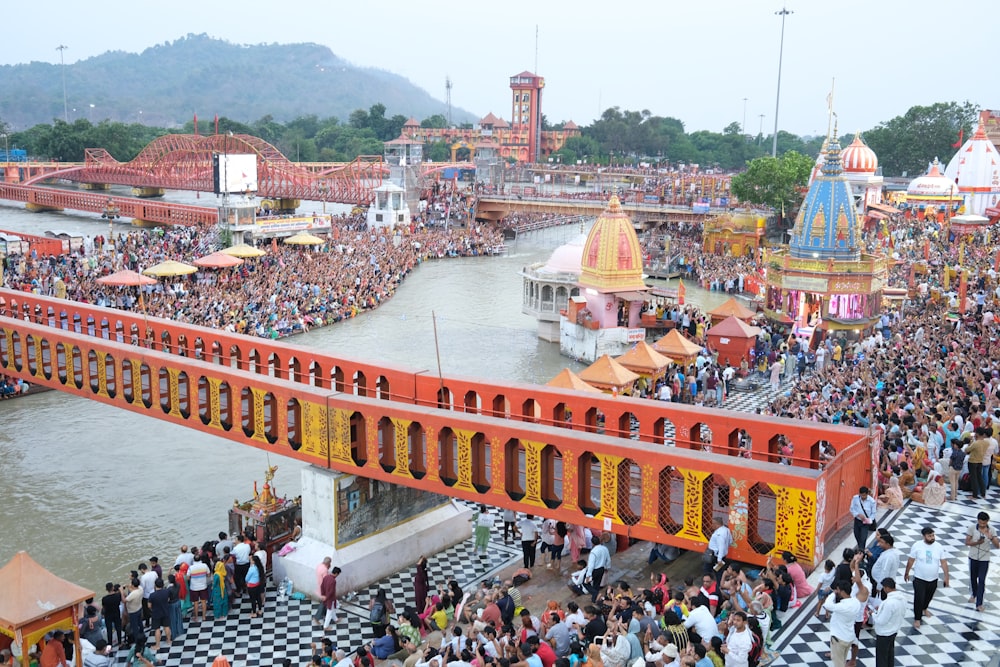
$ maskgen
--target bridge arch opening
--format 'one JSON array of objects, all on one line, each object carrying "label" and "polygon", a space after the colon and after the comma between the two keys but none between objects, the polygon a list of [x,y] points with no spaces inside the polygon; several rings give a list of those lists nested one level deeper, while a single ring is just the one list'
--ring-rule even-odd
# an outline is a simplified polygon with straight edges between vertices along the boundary
[{"label": "bridge arch opening", "polygon": [[440,409],[444,409],[449,410],[454,409],[454,397],[452,391],[448,388],[443,386],[438,389],[436,398],[437,402],[437,407]]},{"label": "bridge arch opening", "polygon": [[173,343],[170,331],[165,329],[161,332],[160,336],[161,350],[165,353],[171,354],[173,347]]},{"label": "bridge arch opening", "polygon": [[301,363],[298,358],[291,356],[288,361],[287,366],[288,379],[294,382],[303,383],[303,376],[301,367]]},{"label": "bridge arch opening", "polygon": [[[770,554],[775,549],[776,535],[776,528],[777,500],[776,495],[768,484],[760,482],[751,486],[746,498],[746,505],[748,532],[748,541],[757,554]],[[742,499],[734,490],[734,510],[743,511],[741,507]]]},{"label": "bridge arch opening", "polygon": [[178,334],[176,346],[176,355],[183,357],[188,357],[190,354],[190,348],[188,338],[185,334]]},{"label": "bridge arch opening", "polygon": [[103,354],[104,367],[103,369],[106,391],[109,398],[116,398],[118,386],[115,358],[110,354]]},{"label": "bridge arch opening", "polygon": [[618,463],[618,482],[617,486],[618,492],[617,502],[619,519],[627,525],[635,525],[640,521],[642,514],[642,501],[643,495],[642,472],[641,468],[636,461],[627,458]]},{"label": "bridge arch opening", "polygon": [[479,414],[482,409],[482,400],[480,395],[475,390],[470,390],[466,392],[463,401],[463,406],[466,413]]},{"label": "bridge arch opening", "polygon": [[169,375],[167,368],[160,368],[158,372],[160,407],[165,414],[171,413],[173,409]]},{"label": "bridge arch opening", "polygon": [[531,423],[539,423],[541,416],[541,407],[537,400],[533,398],[528,398],[522,403],[521,410],[521,416],[523,421]]},{"label": "bridge arch opening", "polygon": [[478,432],[473,434],[470,443],[471,450],[470,454],[472,470],[472,484],[479,493],[487,493],[492,487],[492,451],[484,433]]},{"label": "bridge arch opening", "polygon": [[[83,362],[82,353],[79,347],[75,346],[72,349],[73,383],[77,389],[82,389],[84,383],[83,370]],[[15,347],[15,352],[17,351]]]},{"label": "bridge arch opening", "polygon": [[61,310],[58,317],[59,322],[58,327],[64,330],[69,330],[69,319],[67,311]]},{"label": "bridge arch opening", "polygon": [[190,379],[188,375],[185,371],[180,371],[177,376],[177,402],[178,400],[177,410],[182,418],[187,419],[190,417],[190,400],[191,396]]},{"label": "bridge arch opening", "polygon": [[584,451],[578,459],[578,477],[579,481],[577,502],[582,511],[589,516],[596,516],[601,510],[601,484],[602,464],[599,458],[592,452]]},{"label": "bridge arch opening", "polygon": [[117,320],[115,324],[115,340],[119,343],[124,343],[124,324],[121,320]]},{"label": "bridge arch opening", "polygon": [[617,431],[614,435],[621,438],[627,438],[638,441],[640,433],[640,422],[634,413],[627,411],[618,418],[618,424]]},{"label": "bridge arch opening", "polygon": [[267,369],[265,370],[265,374],[271,377],[280,379],[283,378],[284,370],[281,358],[276,352],[273,352],[268,355],[268,360]]},{"label": "bridge arch opening", "polygon": [[458,479],[458,474],[459,444],[458,439],[451,428],[445,427],[440,430],[438,437],[439,465],[439,476],[443,483],[450,487],[455,485]]},{"label": "bridge arch opening", "polygon": [[328,387],[328,384],[324,384],[325,379],[322,367],[316,360],[310,362],[309,367],[309,371],[308,384],[317,387]]},{"label": "bridge arch opening", "polygon": [[82,319],[79,313],[73,313],[73,329],[75,333],[82,333]]},{"label": "bridge arch opening", "polygon": [[209,359],[210,363],[226,365],[226,361],[223,356],[223,345],[218,341],[213,341],[211,345],[211,359]]},{"label": "bridge arch opening", "polygon": [[142,404],[148,409],[152,406],[152,372],[150,366],[143,362],[140,366],[140,395]]},{"label": "bridge arch opening", "polygon": [[197,391],[198,417],[203,425],[209,425],[212,420],[212,407],[211,386],[209,380],[204,376],[199,376],[197,383]]},{"label": "bridge arch opening", "polygon": [[565,402],[559,402],[553,407],[552,414],[552,421],[555,426],[565,428],[572,428],[572,410],[568,408]]},{"label": "bridge arch opening", "polygon": [[416,479],[421,479],[425,477],[427,471],[426,446],[426,433],[422,425],[418,422],[412,422],[407,429],[408,459],[410,474]]},{"label": "bridge arch opening", "polygon": [[261,367],[261,356],[255,347],[248,352],[247,359],[247,371],[254,373],[261,374],[264,372]]},{"label": "bridge arch opening", "polygon": [[492,416],[510,419],[510,403],[506,396],[502,394],[499,394],[492,399]]},{"label": "bridge arch opening", "polygon": [[41,353],[41,363],[42,373],[46,380],[51,380],[52,376],[52,355],[51,346],[49,340],[44,338],[40,341]]},{"label": "bridge arch opening", "polygon": [[87,352],[88,364],[88,371],[89,383],[91,390],[95,394],[99,392],[100,384],[98,358],[97,351],[91,350]]},{"label": "bridge arch opening", "polygon": [[193,357],[198,360],[204,361],[205,357],[205,341],[199,336],[195,338],[193,349]]},{"label": "bridge arch opening", "polygon": [[675,440],[676,428],[672,421],[665,417],[660,417],[654,422],[653,429],[654,442],[661,443],[666,446],[676,446]]},{"label": "bridge arch opening", "polygon": [[721,474],[709,474],[702,482],[702,505],[701,530],[707,542],[713,531],[712,525],[715,518],[726,520],[730,513],[731,505],[731,489],[727,480]]},{"label": "bridge arch opening", "polygon": [[302,442],[301,436],[302,416],[302,411],[300,402],[297,399],[293,398],[286,403],[286,416],[287,438],[290,446],[292,450],[297,451],[301,448]]},{"label": "bridge arch opening", "polygon": [[133,368],[131,361],[127,359],[123,359],[121,363],[122,391],[123,396],[126,402],[130,404],[134,402],[135,398]]},{"label": "bridge arch opening", "polygon": [[549,444],[544,446],[540,452],[541,486],[541,500],[550,509],[554,509],[562,505],[564,492],[563,485],[564,471],[562,454],[558,448],[553,445]]},{"label": "bridge arch opening", "polygon": [[350,423],[351,457],[357,467],[363,467],[367,462],[367,426],[365,416],[359,412],[355,412],[351,414]]},{"label": "bridge arch opening", "polygon": [[339,392],[345,392],[345,374],[343,369],[339,366],[335,366],[331,368],[330,377],[331,382],[334,389]]},{"label": "bridge arch opening", "polygon": [[20,334],[16,331],[12,331],[10,335],[12,363],[14,367],[17,371],[21,371],[22,367],[22,346]]},{"label": "bridge arch opening", "polygon": [[390,384],[388,378],[383,375],[379,375],[376,380],[376,398],[383,400],[391,400],[392,396],[391,395]]},{"label": "bridge arch opening", "polygon": [[96,319],[92,316],[88,316],[86,322],[87,332],[89,336],[94,337],[96,332],[97,324]]},{"label": "bridge arch opening", "polygon": [[102,318],[100,322],[100,337],[106,340],[110,340],[110,324],[107,318]]},{"label": "bridge arch opening", "polygon": [[383,416],[379,421],[377,428],[378,451],[379,463],[382,468],[385,472],[393,472],[396,467],[395,447],[396,429],[395,424],[391,418]]},{"label": "bridge arch opening", "polygon": [[366,375],[362,370],[356,370],[352,379],[354,394],[361,397],[368,397],[368,388]]},{"label": "bridge arch opening", "polygon": [[668,466],[659,471],[659,494],[657,510],[657,521],[661,528],[668,534],[675,535],[683,529],[684,519],[684,479],[681,473],[674,468]]},{"label": "bridge arch opening", "polygon": [[726,453],[731,456],[736,456],[749,459],[752,458],[752,437],[745,429],[739,428],[735,428],[728,434],[727,441],[728,444]]},{"label": "bridge arch opening", "polygon": [[29,334],[25,338],[28,372],[33,376],[38,376],[38,364],[35,340],[33,336]]},{"label": "bridge arch opening", "polygon": [[229,347],[229,366],[238,370],[247,370],[247,366],[244,361],[242,349],[239,345],[234,344]]},{"label": "bridge arch opening", "polygon": [[603,429],[603,424],[604,416],[596,406],[588,409],[585,414],[583,423],[585,431],[591,433],[600,433]]},{"label": "bridge arch opening", "polygon": [[526,455],[524,446],[517,438],[512,438],[505,443],[503,448],[504,454],[503,463],[506,468],[504,478],[507,482],[504,490],[512,500],[519,501],[523,499],[525,495],[526,473]]},{"label": "bridge arch opening", "polygon": [[231,430],[233,425],[233,402],[231,386],[226,382],[222,382],[219,387],[219,418],[220,424],[225,431]]},{"label": "bridge arch opening", "polygon": [[47,325],[52,328],[56,328],[56,317],[55,308],[49,306],[46,310]]}]

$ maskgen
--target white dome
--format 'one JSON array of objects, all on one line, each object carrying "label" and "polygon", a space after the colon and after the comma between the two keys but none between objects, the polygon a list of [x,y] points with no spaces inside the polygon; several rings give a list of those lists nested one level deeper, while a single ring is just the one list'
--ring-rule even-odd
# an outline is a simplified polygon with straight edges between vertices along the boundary
[{"label": "white dome", "polygon": [[557,274],[564,273],[579,274],[581,271],[583,251],[587,236],[582,234],[572,241],[556,249],[543,267],[539,269],[539,273]]},{"label": "white dome", "polygon": [[936,158],[928,174],[916,178],[907,186],[907,195],[939,197],[946,197],[951,196],[959,198],[959,187],[951,180],[940,173],[940,164]]}]

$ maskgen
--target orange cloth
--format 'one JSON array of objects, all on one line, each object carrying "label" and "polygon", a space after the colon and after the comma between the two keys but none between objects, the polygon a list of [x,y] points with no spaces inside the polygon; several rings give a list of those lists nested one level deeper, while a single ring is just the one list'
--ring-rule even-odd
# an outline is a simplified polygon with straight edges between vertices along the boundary
[{"label": "orange cloth", "polygon": [[67,664],[65,650],[63,645],[60,641],[51,640],[45,645],[40,658],[40,667],[60,667]]},{"label": "orange cloth", "polygon": [[220,654],[214,660],[211,667],[230,667],[230,663],[226,657]]}]

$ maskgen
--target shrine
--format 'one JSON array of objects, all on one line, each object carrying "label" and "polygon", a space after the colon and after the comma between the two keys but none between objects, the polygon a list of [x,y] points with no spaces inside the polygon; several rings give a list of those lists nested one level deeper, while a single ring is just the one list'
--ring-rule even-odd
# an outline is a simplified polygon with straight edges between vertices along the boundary
[{"label": "shrine", "polygon": [[766,284],[765,313],[773,322],[789,324],[796,336],[815,346],[823,336],[813,336],[815,331],[841,330],[854,337],[869,327],[880,315],[882,293],[888,274],[887,257],[864,252],[860,221],[851,185],[843,171],[840,146],[834,128],[821,174],[812,183],[796,218],[788,245],[769,250],[765,255]]},{"label": "shrine", "polygon": [[766,220],[762,213],[749,209],[745,209],[726,213],[706,220],[704,224],[703,239],[703,251],[708,254],[712,254],[736,257],[748,256],[756,257],[764,237]]}]

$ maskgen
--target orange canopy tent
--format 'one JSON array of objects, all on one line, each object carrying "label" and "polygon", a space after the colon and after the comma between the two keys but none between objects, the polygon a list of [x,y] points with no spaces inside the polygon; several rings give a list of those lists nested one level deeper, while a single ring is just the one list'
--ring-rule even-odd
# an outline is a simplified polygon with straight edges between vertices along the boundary
[{"label": "orange canopy tent", "polygon": [[735,367],[739,367],[741,360],[746,359],[749,363],[749,352],[754,346],[761,331],[758,327],[751,326],[734,316],[731,316],[709,329],[707,336],[709,345],[712,349],[718,351],[718,363],[723,364],[728,363]]},{"label": "orange canopy tent", "polygon": [[675,329],[654,343],[653,348],[658,352],[678,363],[686,365],[692,363],[703,348],[685,338]]},{"label": "orange canopy tent", "polygon": [[545,385],[552,387],[576,390],[589,393],[603,393],[601,390],[589,384],[583,380],[576,374],[567,368],[564,369]]},{"label": "orange canopy tent", "polygon": [[606,354],[580,373],[579,377],[586,382],[607,393],[631,393],[632,387],[635,382],[640,376],[626,368]]},{"label": "orange canopy tent", "polygon": [[[57,630],[72,631],[77,627],[79,603],[95,596],[93,592],[56,576],[34,561],[26,551],[19,551],[0,571],[0,628],[0,633],[12,638],[19,645],[24,667],[29,665],[29,649],[43,638],[46,633]],[[77,634],[75,655],[80,655],[80,646]]]},{"label": "orange canopy tent", "polygon": [[721,321],[731,316],[733,316],[741,320],[746,321],[754,317],[756,313],[750,310],[741,304],[732,296],[725,302],[708,313],[713,324]]},{"label": "orange canopy tent", "polygon": [[654,348],[644,341],[639,341],[634,347],[615,360],[630,371],[655,380],[663,375],[666,369],[672,362],[669,358],[658,352]]}]

